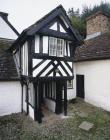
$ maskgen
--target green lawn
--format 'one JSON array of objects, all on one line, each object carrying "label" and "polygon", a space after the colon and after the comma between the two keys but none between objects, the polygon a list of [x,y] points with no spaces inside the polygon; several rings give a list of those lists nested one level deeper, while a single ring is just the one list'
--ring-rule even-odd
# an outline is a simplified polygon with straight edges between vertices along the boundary
[{"label": "green lawn", "polygon": [[[54,121],[51,120],[49,120],[53,122],[43,122],[42,124],[38,124],[38,123],[33,121],[28,117],[22,114],[14,114],[0,118],[0,140],[110,140],[110,113],[103,110],[99,108],[97,108],[84,102],[80,100],[79,100],[74,104],[70,103],[68,107],[69,109],[69,114],[71,114],[71,117],[67,119],[61,119],[60,117]],[[84,121],[90,121],[88,122],[94,123],[94,127],[90,130],[88,132],[79,128],[79,125]],[[88,115],[87,116],[83,117],[77,114],[81,112],[83,112]]]}]

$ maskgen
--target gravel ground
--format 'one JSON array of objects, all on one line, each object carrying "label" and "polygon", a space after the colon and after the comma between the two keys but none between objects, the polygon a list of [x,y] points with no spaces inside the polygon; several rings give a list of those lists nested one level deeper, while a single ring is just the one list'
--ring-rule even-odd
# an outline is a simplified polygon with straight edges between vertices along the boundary
[{"label": "gravel ground", "polygon": [[[23,114],[13,114],[8,116],[2,117],[0,117],[0,140],[110,140],[110,113],[103,110],[99,108],[97,108],[89,104],[85,103],[81,100],[78,99],[76,103],[74,104],[70,103],[68,107],[69,116],[71,117],[65,119],[61,119],[61,117],[56,116],[57,119],[56,120],[54,115],[53,118],[49,116],[52,119],[48,119],[41,124],[39,124]],[[79,128],[79,125],[84,121],[88,121],[94,124],[94,126],[91,130],[87,131],[85,131]]]}]

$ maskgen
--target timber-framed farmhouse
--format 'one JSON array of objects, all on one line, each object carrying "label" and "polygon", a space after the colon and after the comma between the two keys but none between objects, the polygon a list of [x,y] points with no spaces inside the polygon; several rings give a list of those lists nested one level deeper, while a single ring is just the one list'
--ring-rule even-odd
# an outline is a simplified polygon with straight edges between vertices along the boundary
[{"label": "timber-framed farmhouse", "polygon": [[15,59],[16,59],[16,64],[19,75],[21,79],[22,91],[22,111],[24,111],[32,117],[33,119],[39,121],[37,122],[42,122],[42,116],[44,115],[42,110],[42,106],[46,106],[57,114],[64,112],[64,115],[67,115],[67,81],[70,85],[71,83],[70,81],[74,78],[73,69],[73,59],[75,51],[75,49],[81,42],[78,36],[73,28],[64,8],[60,5],[55,9],[41,19],[37,22],[22,32],[18,39],[14,43],[11,48],[11,51],[13,51]]}]

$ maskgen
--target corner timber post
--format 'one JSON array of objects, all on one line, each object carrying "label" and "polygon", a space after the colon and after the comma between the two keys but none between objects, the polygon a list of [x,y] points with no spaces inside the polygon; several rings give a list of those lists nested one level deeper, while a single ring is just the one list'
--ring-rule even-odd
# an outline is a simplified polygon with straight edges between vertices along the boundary
[{"label": "corner timber post", "polygon": [[64,84],[64,115],[67,116],[67,81],[65,81]]}]

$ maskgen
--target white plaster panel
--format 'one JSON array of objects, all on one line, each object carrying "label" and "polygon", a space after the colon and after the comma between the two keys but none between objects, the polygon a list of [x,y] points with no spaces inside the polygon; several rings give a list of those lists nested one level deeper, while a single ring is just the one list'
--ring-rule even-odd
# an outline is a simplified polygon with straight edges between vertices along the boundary
[{"label": "white plaster panel", "polygon": [[33,64],[33,68],[34,67],[43,60],[41,59],[32,59]]},{"label": "white plaster panel", "polygon": [[22,51],[23,58],[22,62],[23,60],[23,75],[28,75],[28,43],[26,41],[23,46],[22,45],[23,48],[22,49],[23,53]]},{"label": "white plaster panel", "polygon": [[43,53],[44,53],[48,54],[48,36],[43,36]]},{"label": "white plaster panel", "polygon": [[12,82],[0,82],[0,116],[8,115],[8,114],[21,112],[21,87],[20,82],[14,81]]},{"label": "white plaster panel", "polygon": [[110,67],[110,60],[99,60],[95,61],[88,61],[75,63],[76,67],[76,74],[80,74],[84,75],[85,95],[85,101],[89,102],[90,103],[99,107],[101,107],[109,111],[110,111],[110,100],[109,102],[110,96],[110,73],[109,75]]},{"label": "white plaster panel", "polygon": [[[50,61],[51,60],[47,60],[42,64],[38,67],[38,68],[33,71],[33,77],[35,77],[41,70],[45,68],[45,67]],[[36,60],[37,62],[37,59]]]},{"label": "white plaster panel", "polygon": [[[74,71],[74,75],[73,84],[73,88],[69,89],[68,87],[67,91],[67,99],[69,100],[77,98],[76,97],[76,68],[74,64],[73,63]],[[71,63],[71,62],[70,61],[70,63]]]},{"label": "white plaster panel", "polygon": [[29,115],[34,121],[34,110],[29,104]]},{"label": "white plaster panel", "polygon": [[57,22],[56,22],[49,28],[56,31],[57,31]]},{"label": "white plaster panel", "polygon": [[26,105],[26,85],[24,85],[23,88],[23,109],[26,113],[27,112]]},{"label": "white plaster panel", "polygon": [[39,53],[39,49],[40,41],[39,35],[36,35],[35,38],[35,53]]},{"label": "white plaster panel", "polygon": [[58,66],[58,68],[62,74],[63,76],[67,76],[65,72],[64,71],[61,66]]},{"label": "white plaster panel", "polygon": [[[44,76],[54,67],[51,65],[48,67],[49,68],[45,70],[41,76],[43,77]],[[49,74],[49,76],[50,76],[50,75]]]},{"label": "white plaster panel", "polygon": [[45,98],[44,101],[45,99],[45,106],[50,110],[53,112],[55,112],[55,102],[49,99]]},{"label": "white plaster panel", "polygon": [[18,37],[15,32],[11,29],[7,23],[0,17],[0,37],[3,38],[12,39],[16,39]]},{"label": "white plaster panel", "polygon": [[65,29],[63,28],[61,24],[60,25],[60,32],[66,33]]},{"label": "white plaster panel", "polygon": [[72,72],[70,70],[62,60],[61,62],[62,64],[70,75],[71,76],[72,76]]}]

